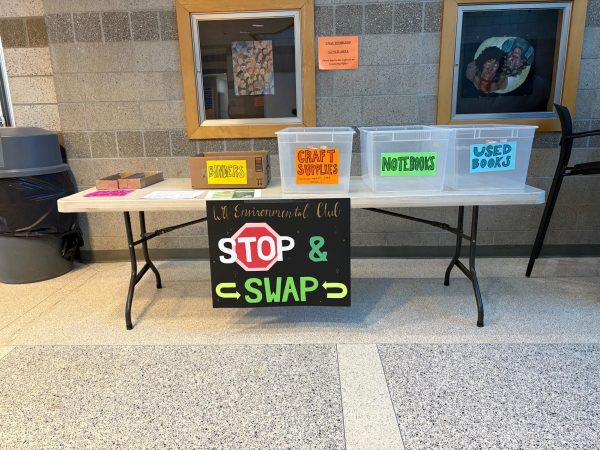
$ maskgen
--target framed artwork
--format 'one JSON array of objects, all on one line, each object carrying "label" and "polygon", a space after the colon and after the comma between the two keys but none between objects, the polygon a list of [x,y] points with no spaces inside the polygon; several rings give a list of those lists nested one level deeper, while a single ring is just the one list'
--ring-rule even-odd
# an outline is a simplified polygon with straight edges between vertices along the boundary
[{"label": "framed artwork", "polygon": [[314,0],[285,0],[274,2],[263,0],[177,0],[176,5],[187,132],[190,139],[273,137],[276,131],[291,126],[316,126],[314,44]]},{"label": "framed artwork", "polygon": [[540,131],[559,131],[560,125],[553,107],[554,103],[563,104],[574,110],[583,37],[587,0],[550,2],[539,0],[528,1],[444,0],[438,95],[437,124],[482,123],[538,124]]}]

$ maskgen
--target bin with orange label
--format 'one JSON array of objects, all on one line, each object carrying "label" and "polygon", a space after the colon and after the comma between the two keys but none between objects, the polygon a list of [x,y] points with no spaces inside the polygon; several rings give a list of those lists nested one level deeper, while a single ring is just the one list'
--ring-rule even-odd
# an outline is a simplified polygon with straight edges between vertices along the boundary
[{"label": "bin with orange label", "polygon": [[284,193],[349,193],[350,171],[354,130],[349,127],[316,127],[314,128],[288,128],[277,132],[282,189]]}]

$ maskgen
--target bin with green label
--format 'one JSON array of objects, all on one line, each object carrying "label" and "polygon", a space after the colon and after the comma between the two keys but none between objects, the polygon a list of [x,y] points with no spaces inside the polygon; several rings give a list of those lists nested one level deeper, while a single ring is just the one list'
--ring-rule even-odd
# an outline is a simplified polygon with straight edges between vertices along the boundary
[{"label": "bin with green label", "polygon": [[453,145],[453,150],[449,154],[446,181],[446,186],[458,190],[516,190],[523,189],[525,185],[536,126],[522,125],[500,125],[474,124],[472,125],[440,126],[434,128],[454,130],[455,134]]},{"label": "bin with green label", "polygon": [[439,191],[443,189],[446,170],[446,163],[454,132],[449,129],[436,128],[425,126],[389,126],[385,127],[359,127],[361,144],[361,164],[363,181],[375,192],[431,191]]}]

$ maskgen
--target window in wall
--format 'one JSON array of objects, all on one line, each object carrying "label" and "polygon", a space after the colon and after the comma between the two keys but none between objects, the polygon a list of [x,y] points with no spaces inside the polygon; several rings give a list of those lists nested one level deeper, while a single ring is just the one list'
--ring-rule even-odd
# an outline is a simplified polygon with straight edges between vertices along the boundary
[{"label": "window in wall", "polygon": [[0,126],[4,127],[9,126],[14,126],[14,116],[8,83],[8,79],[1,37],[0,40]]}]

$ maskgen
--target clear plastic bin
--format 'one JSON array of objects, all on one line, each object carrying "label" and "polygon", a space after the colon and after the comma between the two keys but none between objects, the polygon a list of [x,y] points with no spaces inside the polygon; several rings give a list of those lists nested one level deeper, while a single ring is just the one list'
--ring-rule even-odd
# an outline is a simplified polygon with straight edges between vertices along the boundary
[{"label": "clear plastic bin", "polygon": [[278,138],[278,144],[282,189],[283,193],[349,193],[349,187],[353,136],[355,132],[349,127],[287,128],[276,133]]},{"label": "clear plastic bin", "polygon": [[387,127],[366,127],[360,128],[361,150],[361,165],[363,181],[374,191],[378,192],[390,191],[439,191],[443,189],[446,170],[447,155],[452,141],[453,130],[436,128],[425,126],[389,126]]},{"label": "clear plastic bin", "polygon": [[440,126],[435,128],[453,129],[455,133],[454,150],[450,152],[447,164],[446,186],[459,190],[513,189],[519,190],[524,188],[527,175],[533,139],[537,126],[507,125],[467,125],[465,126]]}]

